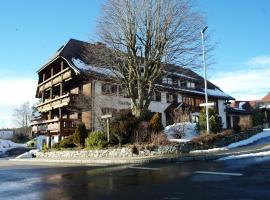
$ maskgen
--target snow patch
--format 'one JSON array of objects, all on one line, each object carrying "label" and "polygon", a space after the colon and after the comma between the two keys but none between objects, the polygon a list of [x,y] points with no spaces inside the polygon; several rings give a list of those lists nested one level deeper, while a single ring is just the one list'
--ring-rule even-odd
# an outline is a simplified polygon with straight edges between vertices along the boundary
[{"label": "snow patch", "polygon": [[26,147],[26,144],[21,144],[15,143],[9,140],[6,140],[0,139],[0,155],[5,153],[7,151],[14,148],[22,147]]},{"label": "snow patch", "polygon": [[[167,136],[168,140],[172,142],[187,142],[191,140],[193,138],[199,135],[196,129],[196,123],[185,122],[183,123],[176,123],[172,125],[165,127],[164,131]],[[180,131],[184,130],[185,134],[181,139],[177,139],[175,138],[175,134]]]},{"label": "snow patch", "polygon": [[36,150],[31,150],[28,152],[26,152],[16,157],[16,159],[32,158],[33,158],[33,155],[37,152],[39,152],[39,150],[35,149]]},{"label": "snow patch", "polygon": [[264,129],[263,132],[257,134],[247,139],[237,142],[231,144],[225,147],[209,149],[205,150],[197,150],[189,152],[191,153],[209,153],[213,152],[224,151],[234,148],[249,145],[247,144],[251,144],[257,141],[258,140],[265,138],[270,137],[270,129]]},{"label": "snow patch", "polygon": [[225,151],[229,149],[225,147],[220,147],[222,148],[215,148],[204,150],[198,150],[190,151],[191,154],[206,153],[213,153],[214,152]]},{"label": "snow patch", "polygon": [[247,103],[245,102],[240,102],[239,105],[239,109],[244,110],[246,110],[242,107]]},{"label": "snow patch", "polygon": [[119,76],[121,76],[121,74],[107,67],[100,67],[89,65],[85,63],[81,60],[77,58],[72,58],[71,60],[75,66],[76,67],[81,70],[97,73],[102,75],[114,77]]},{"label": "snow patch", "polygon": [[[229,98],[231,97],[222,91],[216,88],[214,89],[207,89],[207,94],[211,96],[221,97],[225,97]],[[203,91],[205,91],[204,88]]]},{"label": "snow patch", "polygon": [[263,132],[257,134],[245,140],[240,141],[235,143],[233,143],[227,146],[228,149],[229,147],[229,149],[238,147],[243,146],[254,143],[255,141],[268,137],[270,137],[270,129],[264,129]]},{"label": "snow patch", "polygon": [[253,153],[238,155],[234,155],[221,158],[217,159],[217,161],[221,161],[235,159],[241,159],[255,157],[259,157],[270,156],[270,151],[265,151],[263,152]]}]

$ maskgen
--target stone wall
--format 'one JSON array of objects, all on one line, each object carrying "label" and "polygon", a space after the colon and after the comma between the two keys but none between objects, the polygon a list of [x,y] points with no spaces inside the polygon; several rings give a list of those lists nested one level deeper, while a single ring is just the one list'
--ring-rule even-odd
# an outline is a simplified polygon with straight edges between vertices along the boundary
[{"label": "stone wall", "polygon": [[239,141],[244,140],[258,133],[263,131],[263,129],[259,127],[257,128],[253,128],[248,130],[244,132],[234,133],[221,138],[221,139],[209,141],[206,143],[199,143],[189,142],[176,145],[179,152],[183,153],[187,153],[194,150],[203,150],[215,148],[223,147],[227,146],[232,143],[238,142]]},{"label": "stone wall", "polygon": [[61,158],[65,159],[88,158],[111,158],[115,157],[120,158],[131,157],[152,156],[171,154],[177,153],[178,152],[177,147],[169,145],[167,146],[151,147],[153,148],[149,149],[141,147],[136,147],[135,146],[136,150],[134,150],[134,146],[118,148],[112,148],[97,150],[64,150],[54,151],[36,152],[35,155],[38,158],[45,158],[56,159]]},{"label": "stone wall", "polygon": [[171,155],[169,154],[187,153],[193,150],[202,150],[206,149],[226,146],[232,143],[242,140],[246,139],[262,131],[262,129],[255,128],[247,131],[234,134],[224,137],[219,140],[207,143],[208,144],[202,144],[191,142],[184,143],[178,144],[180,143],[175,143],[170,145],[160,146],[150,146],[152,145],[144,146],[137,146],[133,145],[126,147],[112,148],[97,150],[63,150],[55,151],[51,150],[44,152],[36,152],[35,155],[38,158],[61,159],[65,159],[88,158],[124,158],[133,157],[152,156]]}]

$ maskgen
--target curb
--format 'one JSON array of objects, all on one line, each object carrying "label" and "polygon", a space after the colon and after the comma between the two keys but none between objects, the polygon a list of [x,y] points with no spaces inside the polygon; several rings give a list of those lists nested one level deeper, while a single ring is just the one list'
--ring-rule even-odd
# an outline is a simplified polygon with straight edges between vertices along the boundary
[{"label": "curb", "polygon": [[255,148],[244,150],[247,148],[242,148],[227,150],[223,150],[219,152],[211,153],[204,153],[192,154],[188,153],[182,154],[170,154],[166,156],[139,157],[135,158],[136,157],[130,158],[112,158],[96,159],[92,158],[88,159],[62,159],[60,160],[54,159],[30,158],[26,159],[9,159],[9,161],[19,162],[38,163],[42,164],[47,163],[60,163],[67,164],[90,165],[118,165],[137,164],[160,163],[180,162],[191,161],[204,161],[215,160],[219,158],[234,155],[254,153],[265,151],[270,151],[270,145],[265,145],[260,148]]}]

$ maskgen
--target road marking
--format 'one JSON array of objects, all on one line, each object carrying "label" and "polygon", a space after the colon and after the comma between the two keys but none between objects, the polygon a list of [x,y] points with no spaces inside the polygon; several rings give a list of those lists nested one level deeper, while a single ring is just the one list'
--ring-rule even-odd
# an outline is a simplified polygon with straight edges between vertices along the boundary
[{"label": "road marking", "polygon": [[200,174],[207,174],[216,175],[220,175],[235,176],[241,176],[244,174],[238,173],[233,173],[219,172],[204,171],[195,171],[195,173]]},{"label": "road marking", "polygon": [[144,167],[140,167],[132,166],[134,167],[129,167],[130,169],[134,169],[147,170],[160,170],[160,168],[152,168]]}]

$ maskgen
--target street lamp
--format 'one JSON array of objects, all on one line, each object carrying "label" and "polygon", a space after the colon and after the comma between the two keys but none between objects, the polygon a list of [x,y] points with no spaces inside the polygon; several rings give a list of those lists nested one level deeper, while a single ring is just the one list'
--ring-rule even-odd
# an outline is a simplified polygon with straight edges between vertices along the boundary
[{"label": "street lamp", "polygon": [[208,106],[208,102],[207,85],[207,79],[206,70],[205,53],[204,38],[204,34],[208,27],[207,25],[206,27],[205,27],[201,30],[202,44],[203,56],[204,72],[204,76],[205,92],[205,99],[206,117],[207,132],[208,134],[210,133],[209,122],[209,117]]}]

